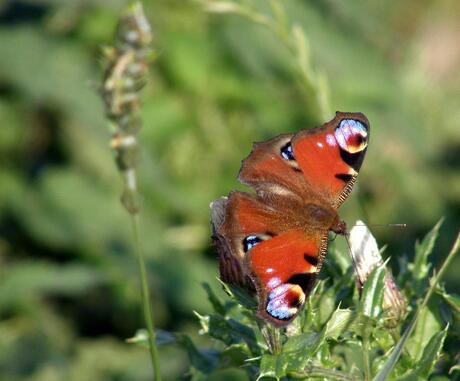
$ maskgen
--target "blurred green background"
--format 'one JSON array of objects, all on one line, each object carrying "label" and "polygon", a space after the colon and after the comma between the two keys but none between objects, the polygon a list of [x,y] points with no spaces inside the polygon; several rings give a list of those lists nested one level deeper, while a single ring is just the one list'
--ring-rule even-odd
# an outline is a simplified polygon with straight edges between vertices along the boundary
[{"label": "blurred green background", "polygon": [[[118,202],[122,184],[109,149],[110,132],[97,91],[102,74],[100,47],[110,42],[124,0],[5,0],[0,5],[0,381],[103,380],[148,380],[151,371],[146,351],[123,343],[141,326],[136,264],[132,255],[131,221]],[[235,180],[241,161],[250,151],[252,142],[318,125],[318,116],[312,116],[292,76],[293,57],[269,31],[235,16],[207,14],[199,5],[183,0],[145,1],[146,12],[154,28],[156,57],[143,98],[144,127],[140,137],[143,146],[140,180],[143,197],[141,235],[148,261],[157,326],[172,331],[186,331],[197,337],[198,326],[192,311],[210,311],[201,283],[207,281],[218,289],[216,256],[209,243],[208,203],[235,188],[243,189]],[[371,143],[355,191],[340,212],[350,226],[358,217],[371,224],[408,223],[407,229],[373,228],[380,245],[389,244],[387,251],[397,272],[399,261],[412,256],[414,241],[428,231],[441,216],[446,216],[433,265],[444,258],[460,223],[460,4],[457,0],[386,1],[284,1],[289,19],[300,24],[309,40],[314,67],[327,78],[331,111],[362,111],[371,121]],[[168,380],[177,379],[188,368],[185,356],[178,350],[161,348],[162,370]],[[455,292],[460,286],[458,258],[446,276],[447,289]],[[270,13],[267,1],[252,1],[261,13]]]}]

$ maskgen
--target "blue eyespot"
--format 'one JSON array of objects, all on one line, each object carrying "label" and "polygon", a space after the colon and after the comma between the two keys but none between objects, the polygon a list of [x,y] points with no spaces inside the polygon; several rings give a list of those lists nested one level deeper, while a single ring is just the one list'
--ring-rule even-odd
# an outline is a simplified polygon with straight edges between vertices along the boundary
[{"label": "blue eyespot", "polygon": [[252,235],[245,238],[244,237],[243,244],[244,252],[248,252],[250,250],[255,246],[262,241],[262,239],[256,236]]},{"label": "blue eyespot", "polygon": [[345,119],[341,121],[339,128],[342,128],[347,127],[353,131],[353,133],[367,133],[367,128],[360,122],[356,120],[352,119]]},{"label": "blue eyespot", "polygon": [[363,151],[367,147],[368,141],[368,127],[359,121],[351,119],[343,119],[340,123],[336,129],[334,134],[337,142],[342,150],[344,150],[350,154],[354,154]]},{"label": "blue eyespot", "polygon": [[295,309],[291,309],[285,306],[280,307],[272,305],[274,303],[270,302],[267,306],[267,310],[268,314],[279,320],[288,320],[298,311]]},{"label": "blue eyespot", "polygon": [[290,161],[295,160],[295,158],[292,149],[291,143],[289,141],[289,143],[282,147],[280,153],[281,151],[281,157],[282,155],[283,159]]}]

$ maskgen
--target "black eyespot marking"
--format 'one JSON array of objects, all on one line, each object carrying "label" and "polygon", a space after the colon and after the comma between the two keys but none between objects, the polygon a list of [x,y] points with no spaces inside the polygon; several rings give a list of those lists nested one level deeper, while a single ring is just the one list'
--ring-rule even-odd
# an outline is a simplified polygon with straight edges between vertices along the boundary
[{"label": "black eyespot marking", "polygon": [[295,158],[292,149],[291,143],[289,142],[281,148],[280,152],[282,157],[286,160],[291,161],[295,160]]},{"label": "black eyespot marking", "polygon": [[290,302],[290,307],[293,308],[297,308],[301,307],[305,299],[299,295],[299,297],[295,299]]},{"label": "black eyespot marking", "polygon": [[318,263],[318,258],[310,255],[307,253],[305,253],[304,256],[305,261],[311,265],[315,267],[317,267]]},{"label": "black eyespot marking", "polygon": [[364,159],[365,153],[367,149],[367,148],[359,152],[355,153],[350,153],[345,150],[341,148],[340,149],[340,155],[342,160],[352,168],[356,171],[359,171],[360,168]]},{"label": "black eyespot marking", "polygon": [[341,180],[346,183],[350,181],[353,177],[353,175],[349,174],[336,174],[335,176],[336,178]]},{"label": "black eyespot marking", "polygon": [[302,274],[296,274],[291,277],[286,283],[295,284],[299,285],[306,294],[310,291],[314,284],[316,279],[316,274],[309,273],[306,273]]},{"label": "black eyespot marking", "polygon": [[358,146],[362,144],[363,143],[367,143],[367,136],[364,136],[360,134],[359,133],[356,137],[357,142],[356,142]]},{"label": "black eyespot marking", "polygon": [[252,235],[250,236],[248,236],[243,239],[243,249],[245,253],[252,249],[255,246],[262,241],[262,239],[256,236]]}]

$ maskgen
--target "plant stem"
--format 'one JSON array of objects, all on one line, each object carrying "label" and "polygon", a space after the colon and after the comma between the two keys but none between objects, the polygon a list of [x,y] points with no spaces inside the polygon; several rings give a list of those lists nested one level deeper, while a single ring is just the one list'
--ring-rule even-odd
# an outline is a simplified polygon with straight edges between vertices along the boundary
[{"label": "plant stem", "polygon": [[234,14],[266,28],[285,46],[294,59],[293,69],[298,78],[298,85],[306,98],[311,112],[311,116],[321,122],[327,119],[330,114],[329,95],[327,89],[326,79],[313,69],[309,51],[308,42],[301,27],[295,24],[291,27],[288,22],[281,3],[277,0],[271,0],[271,7],[276,19],[260,13],[248,6],[233,1],[223,2],[208,0],[194,0],[198,3],[205,7],[208,11],[225,14]]},{"label": "plant stem", "polygon": [[436,287],[443,276],[445,272],[453,260],[458,251],[460,247],[460,232],[459,232],[453,245],[447,257],[438,272],[435,276],[430,283],[431,283],[430,287],[418,310],[419,311],[424,308],[425,308],[429,300],[434,292]]},{"label": "plant stem", "polygon": [[293,372],[289,372],[289,376],[293,378],[307,379],[314,378],[325,378],[328,380],[351,381],[356,381],[357,379],[343,372],[314,366],[312,366],[307,369],[303,371]]},{"label": "plant stem", "polygon": [[384,381],[393,369],[401,354],[404,346],[417,324],[421,311],[425,308],[435,289],[445,272],[455,257],[460,247],[460,230],[455,241],[447,257],[436,275],[431,279],[429,289],[403,335],[401,339],[398,343],[384,366],[377,376],[374,379],[374,381]]},{"label": "plant stem", "polygon": [[276,355],[281,354],[281,339],[280,328],[276,328],[269,324],[264,321],[257,319],[257,323],[263,337],[271,354]]},{"label": "plant stem", "polygon": [[270,326],[270,328],[269,332],[272,344],[273,352],[274,355],[277,355],[281,353],[281,341],[280,328],[278,328]]},{"label": "plant stem", "polygon": [[155,334],[153,322],[153,315],[150,300],[150,294],[148,284],[144,255],[140,243],[138,223],[138,214],[130,214],[131,217],[135,248],[139,271],[141,284],[141,292],[143,312],[148,334],[149,347],[151,360],[153,368],[154,376],[154,381],[161,381],[160,367],[159,365],[158,352],[155,340]]},{"label": "plant stem", "polygon": [[365,322],[363,329],[362,348],[363,363],[364,373],[364,380],[367,381],[371,380],[371,373],[370,366],[369,353],[368,348],[369,350],[369,338],[370,334],[369,329],[369,322]]}]

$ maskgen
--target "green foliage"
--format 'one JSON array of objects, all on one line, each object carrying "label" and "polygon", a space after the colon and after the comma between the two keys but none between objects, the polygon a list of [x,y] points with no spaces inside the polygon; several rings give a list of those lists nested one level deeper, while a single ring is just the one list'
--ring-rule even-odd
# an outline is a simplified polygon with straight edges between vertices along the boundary
[{"label": "green foliage", "polygon": [[[319,283],[308,302],[305,314],[280,340],[280,354],[271,353],[265,338],[278,336],[253,321],[254,299],[231,287],[225,287],[233,296],[225,299],[217,290],[211,305],[199,285],[206,282],[218,290],[216,256],[209,247],[209,202],[240,186],[235,180],[241,161],[249,152],[252,142],[320,124],[336,110],[365,112],[372,124],[371,144],[354,193],[341,209],[341,217],[350,222],[359,217],[373,223],[407,222],[407,230],[375,229],[380,242],[386,242],[396,278],[410,302],[408,320],[429,286],[427,277],[446,252],[460,222],[458,106],[460,99],[458,40],[458,1],[423,1],[415,8],[412,2],[346,1],[201,1],[161,0],[143,3],[153,27],[157,56],[150,68],[141,111],[145,125],[138,138],[141,146],[139,185],[141,195],[140,240],[146,254],[156,324],[163,329],[180,333],[161,335],[160,357],[164,379],[248,380],[258,378],[262,355],[269,371],[289,377],[328,379],[361,376],[366,352],[373,376],[383,369],[407,323],[395,333],[381,328],[382,318],[363,318],[346,249],[338,238],[331,249]],[[104,116],[104,108],[97,94],[102,76],[101,47],[111,44],[114,30],[125,0],[26,0],[0,2],[0,381],[108,380],[139,381],[151,379],[146,349],[123,342],[141,326],[136,268],[132,260],[131,224],[118,204],[122,184],[108,146],[111,133]],[[408,340],[391,377],[425,377],[426,371],[439,380],[460,378],[457,354],[460,328],[458,289],[458,259],[447,269],[445,285],[438,285]],[[445,218],[434,251],[422,241],[415,261],[411,243],[444,214]],[[205,6],[236,4],[250,12],[205,12]],[[446,324],[450,324],[442,346],[440,361],[428,360],[419,374],[414,366],[425,358],[436,358]],[[363,335],[370,332],[367,351],[363,352]],[[294,371],[284,359],[305,365]],[[240,341],[232,329],[244,335]]]},{"label": "green foliage", "polygon": [[[420,305],[412,304],[413,310],[406,320],[412,318],[408,326],[402,321],[395,327],[388,328],[382,306],[383,301],[385,266],[376,267],[364,285],[361,296],[357,293],[340,302],[349,304],[350,308],[344,309],[337,305],[335,310],[325,322],[319,325],[315,322],[322,304],[333,298],[324,287],[316,287],[310,296],[309,309],[286,329],[276,329],[255,318],[254,306],[239,302],[245,291],[239,290],[239,296],[232,292],[228,293],[229,301],[225,301],[217,296],[207,284],[203,284],[214,311],[208,315],[196,314],[202,327],[201,334],[211,338],[216,342],[212,348],[205,351],[196,349],[186,336],[176,335],[180,340],[158,340],[158,344],[167,345],[174,343],[188,351],[193,380],[207,380],[210,375],[224,369],[238,367],[245,371],[248,379],[302,379],[306,378],[336,380],[395,380],[399,381],[426,380],[433,374],[445,372],[450,368],[445,362],[440,368],[436,368],[442,355],[447,362],[455,361],[455,354],[446,352],[443,345],[448,335],[457,335],[449,329],[449,323],[435,313],[440,297],[433,303],[427,305],[428,298],[437,286],[445,267],[458,251],[460,236],[439,273],[434,277],[429,289],[424,291],[428,295]],[[348,274],[327,281],[327,288],[352,287]],[[422,241],[433,242],[424,253],[427,257],[433,250],[439,224]],[[403,293],[410,294],[410,290],[420,281],[414,276],[407,280]],[[458,311],[453,308],[454,319],[460,319]],[[140,337],[133,342],[145,343],[145,337]],[[312,321],[306,321],[307,314],[312,314]],[[252,299],[247,295],[244,301]],[[411,267],[417,263],[416,257]],[[273,346],[273,341],[279,342]],[[420,247],[417,243],[416,250]]]},{"label": "green foliage", "polygon": [[382,310],[383,292],[385,284],[384,280],[385,274],[385,266],[380,266],[373,270],[366,282],[363,288],[362,293],[361,301],[359,311],[364,317],[371,318],[375,318],[381,314]]}]

